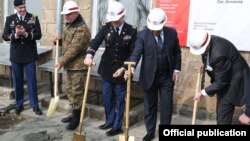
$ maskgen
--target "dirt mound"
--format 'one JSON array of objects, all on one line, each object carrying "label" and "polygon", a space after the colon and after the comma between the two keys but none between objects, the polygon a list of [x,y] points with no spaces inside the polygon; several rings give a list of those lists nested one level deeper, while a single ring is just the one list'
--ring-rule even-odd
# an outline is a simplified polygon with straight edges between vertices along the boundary
[{"label": "dirt mound", "polygon": [[0,129],[7,129],[12,127],[24,120],[24,118],[18,116],[13,114],[7,114],[4,116],[0,116]]},{"label": "dirt mound", "polygon": [[34,133],[30,133],[24,136],[24,140],[27,141],[57,141],[62,139],[62,135],[61,135],[57,133],[47,133],[47,131],[39,131],[41,132]]}]

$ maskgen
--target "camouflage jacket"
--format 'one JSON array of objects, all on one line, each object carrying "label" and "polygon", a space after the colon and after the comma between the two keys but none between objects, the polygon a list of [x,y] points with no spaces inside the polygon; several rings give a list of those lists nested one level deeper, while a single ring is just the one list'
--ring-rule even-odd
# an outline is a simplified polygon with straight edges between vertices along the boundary
[{"label": "camouflage jacket", "polygon": [[85,22],[81,15],[79,15],[73,23],[67,24],[66,23],[66,27],[63,33],[62,40],[62,52],[63,56],[60,60],[60,64],[67,70],[86,70],[87,68],[84,64],[84,60],[87,48],[89,45],[90,40],[91,36],[89,29],[85,23]]}]

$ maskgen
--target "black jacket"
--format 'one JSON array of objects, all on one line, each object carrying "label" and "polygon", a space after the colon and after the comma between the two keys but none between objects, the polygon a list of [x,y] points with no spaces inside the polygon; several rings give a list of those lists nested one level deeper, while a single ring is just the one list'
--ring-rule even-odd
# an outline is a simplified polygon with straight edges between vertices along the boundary
[{"label": "black jacket", "polygon": [[[42,37],[40,24],[37,16],[32,15],[34,14],[26,13],[26,15],[24,21],[20,21],[18,16],[17,14],[13,14],[7,17],[2,38],[6,41],[11,41],[10,46],[10,61],[16,63],[28,63],[33,61],[37,59],[37,47],[36,40],[38,40]],[[23,36],[18,38],[15,38],[15,27],[18,25],[22,25],[25,29],[28,34],[27,38]]]},{"label": "black jacket", "polygon": [[137,29],[134,27],[124,22],[124,24],[120,35],[117,34],[114,28],[111,23],[111,22],[104,24],[103,26],[97,34],[90,44],[90,48],[87,50],[87,54],[91,54],[93,56],[95,55],[95,51],[99,48],[104,39],[105,43],[105,50],[101,57],[100,64],[98,68],[98,72],[101,76],[103,78],[106,80],[111,80],[119,83],[120,82],[124,82],[123,74],[121,77],[120,77],[116,79],[112,77],[113,73],[120,68],[124,66],[124,62],[129,59],[128,58],[134,48],[134,44],[136,39]]},{"label": "black jacket", "polygon": [[[137,39],[135,44],[135,48],[130,58],[130,60],[136,62],[137,65],[142,55],[142,59],[140,73],[140,77],[139,79],[143,89],[148,89],[151,87],[156,76],[157,70],[157,44],[155,39],[151,31],[147,28],[137,33]],[[181,51],[179,43],[179,41],[176,30],[172,28],[166,27],[163,28],[164,37],[163,50],[162,55],[167,56],[167,60],[169,64],[168,66],[169,66],[170,77],[172,77],[173,71],[176,70],[181,70]]]},{"label": "black jacket", "polygon": [[208,74],[211,78],[211,82],[212,84],[206,88],[205,89],[206,93],[211,96],[213,96],[216,92],[217,94],[218,95],[226,95],[229,97],[229,101],[235,105],[240,106],[241,106],[245,103],[245,99],[247,94],[247,90],[249,71],[249,67],[247,63],[243,57],[240,54],[236,48],[232,43],[225,39],[217,36],[212,35],[211,38],[210,44],[209,61],[209,66],[211,66],[213,70],[211,71],[207,71]]}]

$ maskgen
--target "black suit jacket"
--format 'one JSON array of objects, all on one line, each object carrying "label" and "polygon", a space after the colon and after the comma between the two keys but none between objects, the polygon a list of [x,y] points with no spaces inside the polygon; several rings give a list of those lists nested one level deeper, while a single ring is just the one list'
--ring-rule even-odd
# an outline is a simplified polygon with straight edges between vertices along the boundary
[{"label": "black suit jacket", "polygon": [[247,93],[249,71],[249,67],[247,63],[243,57],[240,54],[236,48],[232,43],[225,39],[217,36],[212,35],[210,43],[211,49],[210,47],[209,56],[209,66],[211,66],[213,70],[211,71],[207,71],[209,76],[211,77],[211,82],[213,83],[209,86],[205,88],[206,93],[211,96],[213,96],[216,92],[217,94],[218,95],[227,95],[229,99],[229,101],[238,106],[242,106],[245,102]]},{"label": "black suit jacket", "polygon": [[[6,41],[11,41],[10,46],[10,61],[16,63],[28,63],[33,61],[37,59],[37,47],[36,40],[38,40],[42,37],[41,31],[40,24],[37,16],[32,15],[34,14],[26,13],[26,15],[24,21],[20,21],[20,20],[17,14],[13,14],[7,17],[2,38]],[[15,37],[15,27],[18,25],[22,25],[25,29],[28,34],[27,38],[23,36],[16,38]]]},{"label": "black suit jacket", "polygon": [[97,34],[90,44],[90,48],[87,50],[87,54],[91,54],[93,56],[95,55],[95,51],[99,48],[104,39],[105,43],[105,50],[101,57],[100,64],[98,68],[98,72],[101,76],[103,78],[106,80],[111,80],[119,83],[121,82],[125,82],[123,75],[120,77],[116,78],[116,79],[112,76],[115,71],[124,66],[124,62],[128,59],[133,49],[134,49],[134,45],[136,38],[137,31],[136,27],[134,27],[130,25],[125,22],[122,28],[120,36],[117,34],[111,23],[111,22],[104,24],[103,26]]},{"label": "black suit jacket", "polygon": [[[137,65],[142,55],[142,60],[140,72],[140,77],[139,79],[143,89],[149,89],[152,85],[157,72],[157,44],[155,39],[151,31],[147,28],[145,28],[145,29],[139,32],[138,31],[137,39],[136,41],[134,50],[130,58],[131,61],[135,61]],[[172,74],[174,70],[181,70],[181,50],[179,44],[179,42],[176,30],[172,28],[166,27],[163,28],[164,38],[163,51],[168,57],[168,58],[169,66],[170,77],[172,77]]]}]

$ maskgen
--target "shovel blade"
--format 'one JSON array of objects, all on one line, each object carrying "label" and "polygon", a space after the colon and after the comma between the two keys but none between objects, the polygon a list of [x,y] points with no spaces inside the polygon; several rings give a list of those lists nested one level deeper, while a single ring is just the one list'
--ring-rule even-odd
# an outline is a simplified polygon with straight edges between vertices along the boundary
[{"label": "shovel blade", "polygon": [[53,115],[55,113],[59,100],[59,96],[55,96],[55,97],[51,99],[49,107],[46,115],[49,116]]},{"label": "shovel blade", "polygon": [[73,133],[73,141],[86,141],[86,137],[85,136],[78,133]]},{"label": "shovel blade", "polygon": [[[120,135],[119,137],[119,141],[126,141],[125,136],[126,135]],[[128,136],[128,141],[135,141],[135,137],[133,136]]]}]

